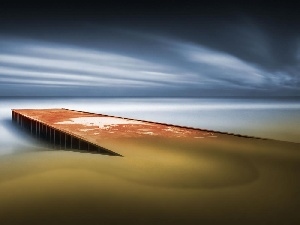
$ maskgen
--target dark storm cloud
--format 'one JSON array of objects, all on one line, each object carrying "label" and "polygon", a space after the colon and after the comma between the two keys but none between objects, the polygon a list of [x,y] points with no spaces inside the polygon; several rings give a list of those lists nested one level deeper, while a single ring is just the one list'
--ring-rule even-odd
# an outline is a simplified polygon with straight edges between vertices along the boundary
[{"label": "dark storm cloud", "polygon": [[1,9],[0,69],[1,95],[27,94],[46,95],[53,92],[59,95],[147,95],[192,96],[215,95],[299,95],[300,65],[299,17],[291,5],[264,5],[257,0],[240,4],[229,2],[222,4],[215,2],[206,5],[174,4],[165,1],[161,4],[139,3],[121,3],[98,6],[84,5],[51,5],[44,7],[29,4],[24,7],[14,7],[8,6]]}]

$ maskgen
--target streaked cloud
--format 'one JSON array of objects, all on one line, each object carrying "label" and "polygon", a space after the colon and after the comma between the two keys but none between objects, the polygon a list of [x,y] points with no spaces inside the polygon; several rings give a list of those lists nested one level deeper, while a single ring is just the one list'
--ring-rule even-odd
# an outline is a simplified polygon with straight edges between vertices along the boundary
[{"label": "streaked cloud", "polygon": [[[292,67],[274,71],[270,71],[260,65],[248,62],[234,55],[197,44],[154,36],[150,36],[152,43],[157,43],[155,54],[147,49],[139,55],[121,52],[115,49],[110,52],[95,47],[94,49],[78,46],[33,40],[0,38],[0,85],[15,85],[15,88],[28,89],[32,85],[39,85],[49,89],[54,86],[63,88],[75,86],[83,89],[92,88],[96,94],[98,88],[112,89],[110,93],[114,94],[114,89],[119,88],[119,95],[129,93],[133,95],[147,88],[147,95],[156,94],[158,89],[166,95],[177,95],[187,96],[191,93],[209,95],[217,90],[221,94],[225,91],[233,95],[238,95],[244,91],[261,91],[276,90],[282,88],[288,88],[297,93],[299,92],[299,77],[297,68]],[[143,43],[143,35],[139,35],[140,44]],[[58,91],[57,95],[64,94]],[[38,96],[44,93],[37,93]]]},{"label": "streaked cloud", "polygon": [[208,81],[217,81],[220,83],[225,82],[229,85],[230,83],[241,87],[250,87],[254,89],[267,88],[273,87],[274,88],[287,87],[296,88],[294,83],[298,81],[299,77],[291,74],[291,71],[281,70],[271,72],[261,66],[251,63],[245,61],[227,53],[222,52],[206,48],[202,46],[183,43],[174,43],[177,47],[179,55],[180,54],[188,61],[192,62],[198,68]]}]

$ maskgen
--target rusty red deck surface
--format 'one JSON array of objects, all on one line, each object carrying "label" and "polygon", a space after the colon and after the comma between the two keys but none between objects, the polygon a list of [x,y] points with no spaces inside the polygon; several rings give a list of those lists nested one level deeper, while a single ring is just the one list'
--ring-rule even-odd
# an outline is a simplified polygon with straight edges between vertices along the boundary
[{"label": "rusty red deck surface", "polygon": [[128,138],[133,138],[159,136],[169,138],[184,138],[188,137],[197,139],[206,138],[217,138],[217,133],[202,130],[165,124],[151,122],[105,115],[65,109],[14,109],[13,111],[33,120],[46,124],[53,128],[78,137],[92,143],[101,144],[101,140],[107,139]]}]

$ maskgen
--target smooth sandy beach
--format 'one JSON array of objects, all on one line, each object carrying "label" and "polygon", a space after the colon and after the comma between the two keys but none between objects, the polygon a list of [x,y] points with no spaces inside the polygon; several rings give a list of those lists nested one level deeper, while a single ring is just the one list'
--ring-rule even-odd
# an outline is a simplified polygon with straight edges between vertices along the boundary
[{"label": "smooth sandy beach", "polygon": [[103,144],[110,149],[120,153],[123,157],[58,150],[53,150],[45,148],[31,149],[23,153],[0,156],[0,224],[298,224],[300,217],[299,211],[300,193],[300,144],[267,140],[243,138],[220,134],[217,138],[190,139],[160,138],[153,137],[146,139],[107,141]]}]

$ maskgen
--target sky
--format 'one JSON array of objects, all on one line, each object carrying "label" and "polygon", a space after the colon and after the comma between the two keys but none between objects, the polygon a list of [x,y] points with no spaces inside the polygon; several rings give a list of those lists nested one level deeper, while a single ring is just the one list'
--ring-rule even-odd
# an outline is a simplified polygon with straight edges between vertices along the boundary
[{"label": "sky", "polygon": [[96,4],[84,2],[40,4],[31,3],[3,2],[0,11],[0,96],[158,96],[181,97],[224,96],[300,96],[300,18],[296,3],[274,1],[270,4],[266,1],[249,1],[212,1],[192,3],[188,1],[181,2],[169,1],[102,1]]}]

